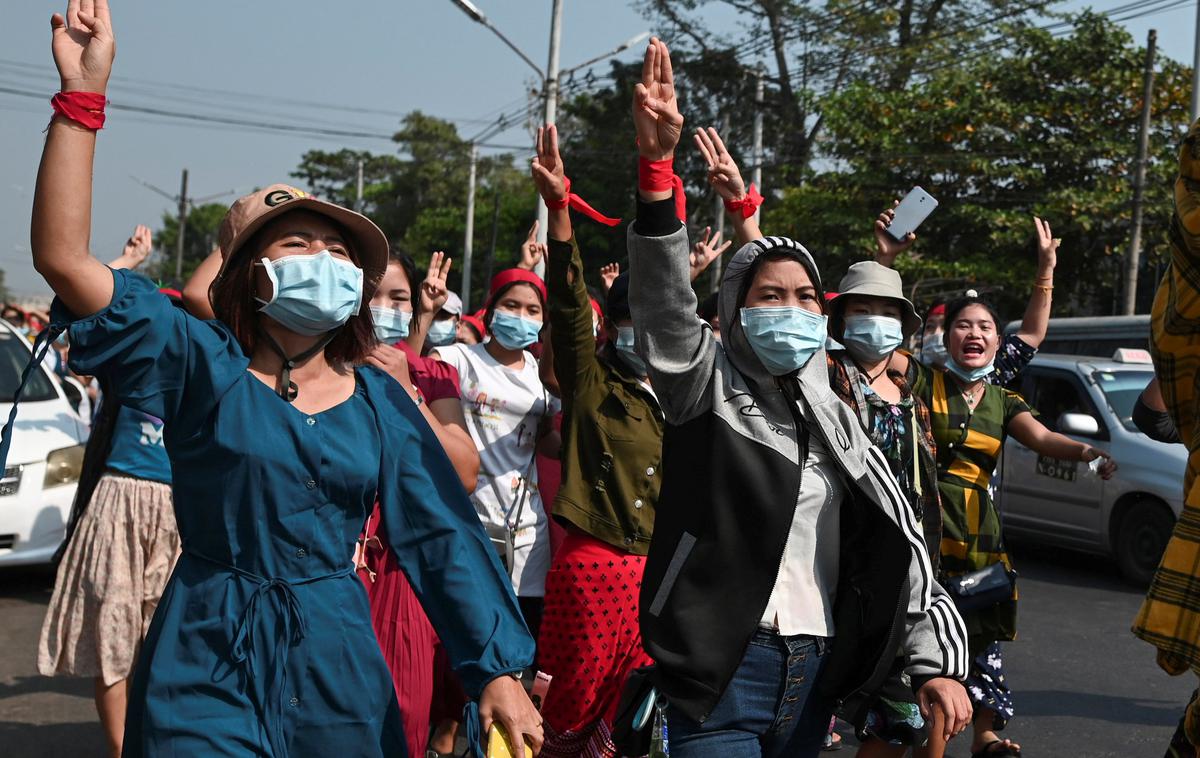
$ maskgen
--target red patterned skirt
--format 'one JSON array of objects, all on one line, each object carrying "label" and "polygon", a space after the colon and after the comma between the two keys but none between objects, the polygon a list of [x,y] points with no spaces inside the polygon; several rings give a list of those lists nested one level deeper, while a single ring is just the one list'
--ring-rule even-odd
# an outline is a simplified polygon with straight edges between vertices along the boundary
[{"label": "red patterned skirt", "polygon": [[541,670],[553,677],[542,711],[545,722],[546,741],[541,754],[544,758],[610,758],[617,754],[609,733],[628,674],[652,661],[643,649],[638,621],[638,600],[646,558],[630,554],[572,530],[556,555],[547,576],[544,613],[538,647]]},{"label": "red patterned skirt", "polygon": [[365,531],[364,547],[358,560],[359,574],[366,588],[371,608],[372,624],[384,658],[391,672],[410,756],[424,756],[430,728],[430,712],[433,690],[435,633],[420,603],[388,544],[377,505]]}]

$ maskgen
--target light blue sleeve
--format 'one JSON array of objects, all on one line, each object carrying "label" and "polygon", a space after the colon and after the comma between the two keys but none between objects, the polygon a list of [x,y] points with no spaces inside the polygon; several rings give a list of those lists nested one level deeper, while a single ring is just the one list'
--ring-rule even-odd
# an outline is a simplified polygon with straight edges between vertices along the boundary
[{"label": "light blue sleeve", "polygon": [[249,364],[232,334],[221,322],[197,320],[175,305],[144,276],[123,270],[113,270],[114,290],[110,306],[86,318],[76,319],[57,298],[52,305],[51,318],[55,324],[69,323],[69,365],[77,374],[100,377],[106,388],[119,402],[163,420],[169,436],[182,439],[191,435],[215,407],[220,398],[245,371]]}]

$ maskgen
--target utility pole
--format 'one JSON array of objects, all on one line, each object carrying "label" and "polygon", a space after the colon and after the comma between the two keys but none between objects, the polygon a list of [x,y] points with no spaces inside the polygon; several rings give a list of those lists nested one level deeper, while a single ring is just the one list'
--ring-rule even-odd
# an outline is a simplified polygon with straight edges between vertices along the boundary
[{"label": "utility pole", "polygon": [[363,200],[364,196],[364,161],[360,158],[357,162],[357,184],[355,210],[361,214],[364,206]]},{"label": "utility pole", "polygon": [[463,254],[463,279],[461,296],[464,313],[470,313],[471,287],[471,276],[474,222],[474,212],[476,188],[476,178],[478,155],[478,147],[473,140],[470,147],[469,176],[466,215],[466,224]]},{"label": "utility pole", "polygon": [[1135,313],[1139,261],[1141,250],[1141,236],[1143,216],[1143,191],[1147,156],[1152,105],[1156,43],[1156,30],[1150,29],[1148,39],[1144,75],[1143,106],[1134,179],[1133,226],[1125,273],[1123,315],[1131,315]]},{"label": "utility pole", "polygon": [[[763,137],[764,103],[764,69],[761,62],[757,68],[756,77],[755,115],[753,125],[753,160],[752,183],[756,185],[760,193],[762,192]],[[761,207],[756,209],[755,220],[759,221]]]},{"label": "utility pole", "polygon": [[[563,0],[553,0],[548,62],[545,73],[543,123],[538,126],[555,124],[556,116],[560,71],[559,69]],[[538,242],[546,243],[548,230],[548,210],[539,196],[537,200]],[[544,276],[545,261],[540,261],[536,271],[540,276]]]},{"label": "utility pole", "polygon": [[1194,44],[1194,51],[1190,117],[1192,124],[1200,117],[1200,0],[1197,0],[1196,29]]},{"label": "utility pole", "polygon": [[185,167],[182,171],[181,187],[178,199],[178,219],[177,242],[175,274],[176,280],[181,280],[188,210],[188,171]]},{"label": "utility pole", "polygon": [[[726,228],[726,214],[723,198],[717,193],[715,201],[715,210],[717,221],[716,232],[723,236]],[[710,284],[710,292],[715,293],[719,291],[722,277],[722,259],[718,256],[710,266],[712,273]],[[722,118],[721,125],[721,133],[724,139],[728,139],[729,121],[729,116],[727,112]]]},{"label": "utility pole", "polygon": [[498,238],[498,224],[500,208],[500,191],[493,191],[493,197],[494,201],[490,244],[486,263],[484,281],[490,283],[492,277]]}]

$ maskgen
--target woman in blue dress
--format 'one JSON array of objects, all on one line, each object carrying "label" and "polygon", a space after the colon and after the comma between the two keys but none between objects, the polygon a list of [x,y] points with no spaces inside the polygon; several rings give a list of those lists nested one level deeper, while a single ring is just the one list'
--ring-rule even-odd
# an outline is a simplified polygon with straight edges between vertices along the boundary
[{"label": "woman in blue dress", "polygon": [[120,403],[163,420],[174,477],[174,501],[183,551],[151,624],[131,687],[123,755],[369,756],[406,754],[393,687],[371,627],[367,599],[350,561],[355,541],[378,495],[392,548],[412,582],[478,710],[468,707],[471,739],[495,722],[540,748],[541,721],[516,676],[532,661],[533,646],[507,579],[451,464],[407,393],[388,374],[359,364],[375,345],[368,302],[387,265],[387,240],[367,218],[278,184],[235,202],[220,231],[223,269],[211,288],[217,320],[199,321],[176,308],[143,277],[104,266],[88,253],[95,133],[115,49],[107,0],[71,0],[66,14],[52,17],[54,55],[62,80],[39,171],[31,231],[34,265],[56,293],[50,336],[69,323],[74,369],[102,377]]}]

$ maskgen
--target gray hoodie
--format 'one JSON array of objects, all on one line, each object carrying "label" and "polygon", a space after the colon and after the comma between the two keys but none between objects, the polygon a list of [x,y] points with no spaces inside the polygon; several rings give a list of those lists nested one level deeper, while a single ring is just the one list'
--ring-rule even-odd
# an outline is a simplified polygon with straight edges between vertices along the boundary
[{"label": "gray hoodie", "polygon": [[639,353],[645,360],[666,418],[662,493],[642,590],[641,628],[647,650],[657,663],[657,685],[682,710],[702,722],[727,686],[764,611],[778,572],[801,483],[799,459],[805,429],[823,439],[850,493],[843,507],[840,581],[835,606],[836,641],[818,689],[841,714],[859,727],[873,696],[899,656],[917,688],[933,677],[965,678],[968,664],[967,636],[963,622],[946,591],[934,580],[921,532],[881,452],[868,440],[853,412],[830,391],[825,351],[821,350],[793,377],[773,378],[754,353],[740,325],[737,297],[756,257],[770,250],[786,251],[817,276],[816,267],[805,248],[785,238],[764,238],[741,247],[728,266],[720,288],[719,311],[723,342],[716,341],[709,326],[696,317],[696,299],[689,280],[689,243],[684,227],[663,236],[642,236],[637,222],[629,227],[630,302]]}]

